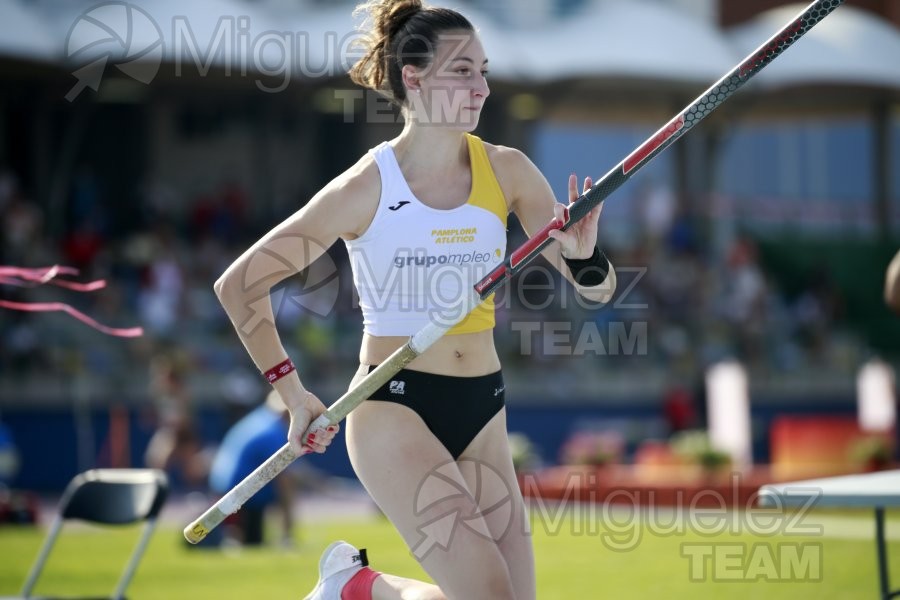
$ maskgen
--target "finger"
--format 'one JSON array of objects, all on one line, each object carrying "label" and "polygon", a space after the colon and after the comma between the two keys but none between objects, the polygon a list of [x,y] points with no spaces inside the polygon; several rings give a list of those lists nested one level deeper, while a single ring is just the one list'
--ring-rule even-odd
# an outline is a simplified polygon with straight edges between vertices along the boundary
[{"label": "finger", "polygon": [[304,447],[308,447],[314,452],[319,453],[324,452],[327,447],[331,441],[330,439],[325,439],[320,436],[318,437],[309,434],[304,442]]},{"label": "finger", "polygon": [[330,439],[334,438],[339,431],[340,427],[337,425],[330,425],[323,429],[316,429],[313,433],[317,439]]},{"label": "finger", "polygon": [[313,432],[307,435],[307,436],[303,443],[310,444],[317,444],[326,447],[330,445],[339,428],[338,426],[332,425],[325,429],[317,429]]},{"label": "finger", "polygon": [[309,451],[306,453],[316,453],[320,454],[325,453],[326,447],[316,443],[307,444],[303,446]]},{"label": "finger", "polygon": [[312,435],[334,434],[338,432],[340,427],[338,424],[331,424],[325,425],[319,424],[314,420],[310,425],[308,425],[306,430],[307,434]]},{"label": "finger", "polygon": [[301,456],[313,452],[306,445],[305,446],[299,436],[295,437],[290,440],[290,444],[291,448],[297,456]]},{"label": "finger", "polygon": [[588,192],[591,188],[593,185],[593,181],[591,177],[587,177],[584,182],[583,194]]},{"label": "finger", "polygon": [[570,175],[568,184],[569,198],[570,203],[575,200],[578,196],[577,187],[577,176],[574,172]]},{"label": "finger", "polygon": [[305,444],[322,444],[326,439],[330,439],[332,436],[323,430],[319,429],[314,432],[307,435],[304,441]]},{"label": "finger", "polygon": [[330,445],[334,438],[334,434],[329,432],[323,431],[313,437],[311,441],[314,443],[326,446]]}]

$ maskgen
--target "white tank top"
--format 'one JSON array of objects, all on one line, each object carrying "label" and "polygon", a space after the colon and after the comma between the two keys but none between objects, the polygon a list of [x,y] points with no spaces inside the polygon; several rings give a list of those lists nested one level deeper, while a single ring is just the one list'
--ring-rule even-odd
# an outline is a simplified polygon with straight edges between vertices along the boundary
[{"label": "white tank top", "polygon": [[[401,171],[392,147],[386,141],[370,151],[378,167],[381,178],[381,195],[376,213],[366,232],[356,239],[346,241],[356,289],[359,296],[365,333],[376,336],[411,336],[434,319],[451,318],[457,315],[464,292],[505,260],[507,204],[492,169],[483,144],[479,138],[467,134],[472,176],[472,188],[466,204],[451,210],[435,209],[424,204],[414,196]],[[494,306],[492,296],[447,334],[469,333],[494,328]]]}]

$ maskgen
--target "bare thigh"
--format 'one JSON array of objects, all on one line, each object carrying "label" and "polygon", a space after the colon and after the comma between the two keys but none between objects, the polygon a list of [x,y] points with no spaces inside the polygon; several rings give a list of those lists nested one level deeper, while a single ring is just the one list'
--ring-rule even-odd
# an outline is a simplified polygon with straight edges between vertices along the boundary
[{"label": "bare thigh", "polygon": [[464,476],[448,452],[427,428],[421,418],[407,407],[387,402],[367,401],[352,412],[347,421],[347,448],[355,471],[375,501],[397,529],[418,561],[449,599],[515,599],[509,572],[501,550],[491,537],[488,526],[479,514],[479,508]]},{"label": "bare thigh", "polygon": [[506,427],[506,409],[504,408],[491,420],[466,449],[458,461],[471,489],[476,490],[480,509],[508,568],[517,598],[521,600],[533,600],[536,596],[535,569],[532,542],[525,506],[513,466]]}]

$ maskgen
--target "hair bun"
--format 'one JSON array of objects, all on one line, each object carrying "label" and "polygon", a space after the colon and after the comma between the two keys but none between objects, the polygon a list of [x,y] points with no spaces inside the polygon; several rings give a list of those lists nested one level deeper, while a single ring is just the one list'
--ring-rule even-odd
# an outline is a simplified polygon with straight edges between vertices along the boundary
[{"label": "hair bun", "polygon": [[364,16],[359,28],[361,35],[354,43],[363,50],[363,55],[350,69],[351,80],[363,87],[381,92],[399,106],[406,100],[406,90],[404,86],[402,70],[406,64],[422,69],[430,64],[432,53],[438,42],[438,34],[443,31],[458,30],[474,31],[471,22],[459,13],[453,10],[426,6],[422,0],[369,0],[357,6],[353,16]]},{"label": "hair bun", "polygon": [[389,38],[396,34],[403,25],[412,17],[425,8],[422,0],[371,0],[357,6],[354,12],[355,15],[365,15],[371,31],[381,38]]},{"label": "hair bun", "polygon": [[424,6],[421,0],[402,0],[393,2],[387,2],[389,8],[387,13],[383,31],[389,38],[393,38],[397,33],[414,15],[423,10]]}]

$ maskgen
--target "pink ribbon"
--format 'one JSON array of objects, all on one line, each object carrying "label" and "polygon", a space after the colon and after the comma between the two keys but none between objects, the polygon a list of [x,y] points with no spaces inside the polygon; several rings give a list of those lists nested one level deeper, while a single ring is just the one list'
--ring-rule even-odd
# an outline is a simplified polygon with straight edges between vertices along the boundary
[{"label": "pink ribbon", "polygon": [[[106,284],[105,280],[98,280],[86,283],[81,283],[55,279],[57,275],[79,275],[79,270],[74,268],[55,265],[50,267],[34,269],[0,266],[0,284],[7,284],[22,287],[33,287],[47,283],[80,292],[89,292],[104,288]],[[25,280],[19,282],[17,279]]]},{"label": "pink ribbon", "polygon": [[[89,292],[104,288],[106,284],[105,279],[84,283],[55,279],[59,275],[75,275],[79,273],[78,269],[56,265],[50,267],[32,269],[6,266],[0,266],[0,284],[14,285],[21,287],[34,287],[49,283],[56,286],[80,292]],[[113,328],[105,326],[69,305],[61,302],[33,303],[24,303],[8,301],[0,299],[0,307],[27,312],[42,312],[59,311],[64,312],[99,331],[108,335],[120,337],[138,337],[143,335],[143,329],[139,327],[129,328]]]}]

